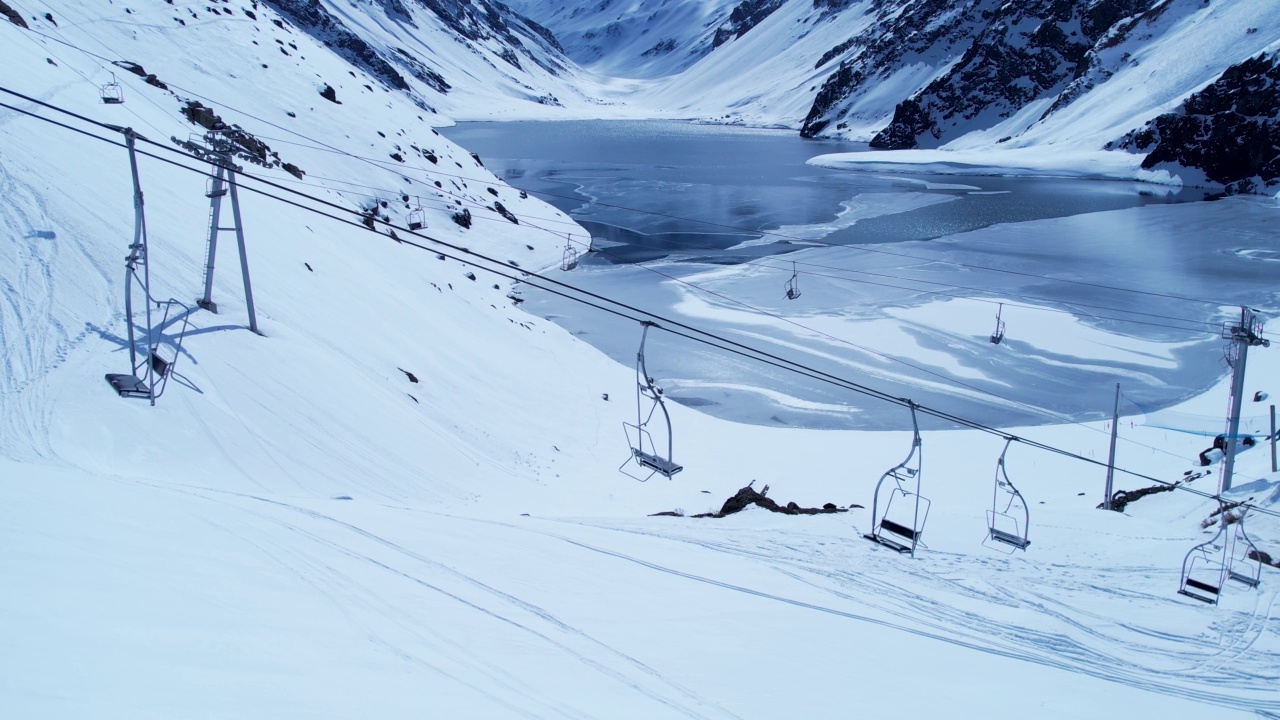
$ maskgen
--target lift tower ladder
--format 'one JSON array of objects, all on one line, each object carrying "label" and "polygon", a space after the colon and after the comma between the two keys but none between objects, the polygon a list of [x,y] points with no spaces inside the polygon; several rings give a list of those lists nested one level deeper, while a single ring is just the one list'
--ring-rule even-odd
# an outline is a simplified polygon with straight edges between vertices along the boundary
[{"label": "lift tower ladder", "polygon": [[[201,308],[217,314],[218,306],[212,299],[215,263],[219,234],[223,232],[234,232],[239,252],[243,285],[250,329],[253,333],[261,334],[258,328],[252,293],[250,277],[236,177],[241,168],[233,162],[235,143],[223,133],[211,130],[203,136],[205,152],[211,163],[211,176],[206,185],[206,196],[210,201],[203,294],[196,304]],[[229,228],[221,226],[223,198],[229,198],[233,223]]]}]

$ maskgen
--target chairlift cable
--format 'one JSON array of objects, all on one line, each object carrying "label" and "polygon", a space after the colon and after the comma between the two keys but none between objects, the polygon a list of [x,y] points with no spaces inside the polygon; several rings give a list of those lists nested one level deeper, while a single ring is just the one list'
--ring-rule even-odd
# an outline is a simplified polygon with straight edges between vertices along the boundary
[{"label": "chairlift cable", "polygon": [[[495,267],[477,266],[487,271],[629,320],[639,322],[652,317],[681,330],[675,330],[664,325],[661,329],[674,335],[899,406],[912,407],[931,416],[957,425],[1019,442],[1030,447],[1095,466],[1106,467],[1104,462],[1042,442],[1011,434],[994,427],[941,410],[919,404],[745,344],[600,294],[580,289],[536,272],[514,270],[502,261],[430,236],[388,223],[381,223],[468,257],[439,253],[459,261],[474,263],[479,259]],[[251,186],[239,185],[248,191],[351,226],[368,230],[362,222],[344,217]],[[1222,502],[1219,495],[1116,466],[1117,472]],[[8,104],[0,102],[0,106],[118,147],[124,144]],[[237,173],[241,177],[308,199],[351,216],[355,211],[252,175]],[[1,91],[114,132],[121,129],[88,118],[79,114],[1,87]],[[139,154],[188,171],[212,177],[208,171],[139,149]],[[174,154],[203,163],[207,161],[185,152],[138,136],[141,141]],[[1238,506],[1279,518],[1280,513],[1245,502]],[[401,239],[400,243],[422,250],[439,252],[420,243]]]},{"label": "chairlift cable", "polygon": [[[348,213],[353,213],[353,210],[339,206],[334,203],[327,201],[275,183],[265,179],[243,173],[239,173],[243,177],[247,177],[267,185],[298,196],[304,197],[336,209],[341,212]],[[8,89],[0,87],[0,89],[7,93],[18,96],[43,106],[48,107],[62,113],[75,117],[91,124],[97,125],[112,130],[118,130],[118,128],[93,120],[78,114],[29,97]],[[3,105],[5,106],[36,118],[48,121],[60,126],[75,130],[90,137],[112,143],[122,147],[123,144],[112,141],[72,127],[19,109],[8,105]],[[169,146],[139,136],[138,139],[142,141],[171,153],[190,158],[196,159],[206,163],[206,160],[191,155],[181,150],[169,147]],[[943,415],[936,411],[930,409],[929,413],[935,416],[963,426],[968,426],[976,428],[986,428],[986,426],[977,425],[957,416]],[[474,256],[481,257],[490,262],[500,263],[502,268],[507,266],[494,259],[486,257],[454,245],[426,236],[422,236],[438,243],[466,253]],[[574,291],[589,295],[608,302],[618,302],[597,294],[582,290],[558,281],[552,280],[540,275],[538,276],[563,287],[568,287]],[[188,170],[202,174],[207,177],[211,177],[207,171],[200,169],[196,169],[180,164],[140,150],[140,153],[178,166]],[[1009,401],[1004,398],[999,398],[1017,404],[1021,404],[1028,408],[1042,412],[1049,416],[1082,426],[1088,428],[1088,426],[1068,418],[1061,418],[1049,411],[1031,406],[1024,403],[1018,403],[1015,401]],[[1177,456],[1174,454],[1145,444],[1130,440],[1126,440],[1127,442],[1159,452],[1163,452],[1172,456]],[[871,395],[881,399],[896,400],[893,397],[875,390]],[[283,199],[269,193],[245,186],[245,188],[276,199]],[[749,346],[712,335],[718,339],[729,342],[741,348],[745,348]],[[857,389],[862,392],[870,389],[863,386],[854,384],[850,389]],[[621,303],[617,303],[630,309],[640,312],[650,313]],[[1086,459],[1090,462],[1105,466],[1105,464],[1090,459]],[[504,273],[503,276],[514,280],[519,279]],[[829,378],[834,378],[838,379],[837,376],[822,373]],[[684,327],[694,329],[693,327],[682,323],[677,323]],[[695,331],[710,335],[704,331],[696,330]],[[396,227],[389,223],[383,223],[391,227]],[[420,233],[416,233],[407,230],[405,231],[420,235]],[[671,278],[681,282],[686,282],[675,278]],[[993,393],[985,393],[997,397]],[[660,272],[647,267],[654,272]],[[905,364],[909,365],[911,364],[901,360]],[[795,361],[785,361],[789,363]],[[798,366],[802,364],[794,363]],[[307,206],[299,206],[304,208]],[[1155,480],[1153,477],[1149,479]],[[561,295],[561,293],[555,293]],[[669,328],[663,328],[669,330]]]},{"label": "chairlift cable", "polygon": [[[616,209],[747,233],[792,240],[802,240],[811,245],[823,247],[838,247],[966,268],[1033,278],[1058,283],[1063,283],[1202,304],[1218,307],[1237,305],[1232,303],[1166,293],[1162,293],[1054,277],[939,258],[885,250],[865,245],[842,245],[793,236],[771,231],[753,230],[732,225],[596,201],[544,191],[527,189],[523,191],[550,197],[572,200],[600,207]],[[362,157],[332,146],[293,130],[175,84],[166,81],[167,85],[192,96],[212,103],[312,142],[332,152],[383,165],[383,161]],[[35,34],[63,44],[107,62],[112,61],[67,41],[47,35],[36,30],[30,30]],[[477,179],[419,167],[421,171],[442,176],[473,180]],[[395,166],[384,165],[389,170]],[[95,38],[104,47],[110,48]]]}]

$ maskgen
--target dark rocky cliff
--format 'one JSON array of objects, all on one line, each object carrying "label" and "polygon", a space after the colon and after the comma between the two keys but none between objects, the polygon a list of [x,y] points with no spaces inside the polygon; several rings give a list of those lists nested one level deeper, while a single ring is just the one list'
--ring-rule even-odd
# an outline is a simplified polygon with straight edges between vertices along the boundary
[{"label": "dark rocky cliff", "polygon": [[1202,170],[1208,180],[1225,185],[1228,192],[1253,192],[1280,185],[1280,52],[1255,57],[1229,68],[1209,86],[1191,96],[1175,111],[1158,116],[1141,129],[1128,134],[1117,143],[1118,147],[1148,153],[1142,164],[1147,169],[1168,163]]}]

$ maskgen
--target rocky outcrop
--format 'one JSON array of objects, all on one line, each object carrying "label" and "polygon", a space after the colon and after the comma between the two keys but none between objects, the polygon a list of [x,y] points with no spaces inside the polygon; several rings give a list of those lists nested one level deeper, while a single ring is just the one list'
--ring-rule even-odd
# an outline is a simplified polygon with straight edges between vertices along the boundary
[{"label": "rocky outcrop", "polygon": [[1202,170],[1207,180],[1225,185],[1227,192],[1253,192],[1280,184],[1280,52],[1255,57],[1229,68],[1211,84],[1188,98],[1177,110],[1158,116],[1141,129],[1128,134],[1117,143],[1117,147],[1148,153],[1141,166],[1150,169],[1166,163]]},{"label": "rocky outcrop", "polygon": [[732,10],[728,19],[717,29],[712,42],[712,49],[716,48],[731,40],[741,37],[765,19],[784,4],[785,0],[744,0]]},{"label": "rocky outcrop", "polygon": [[[874,18],[865,31],[851,37],[824,53],[815,65],[816,70],[840,57],[840,63],[821,86],[801,127],[801,136],[809,138],[817,137],[834,124],[837,130],[850,121],[884,122],[880,117],[862,118],[857,108],[858,100],[901,69],[913,65],[932,68],[943,68],[969,46],[981,28],[983,15],[988,14],[999,4],[997,0],[907,0],[899,3],[879,3],[873,11]],[[815,5],[827,13],[843,8],[845,4],[830,0],[816,0]]]},{"label": "rocky outcrop", "polygon": [[378,51],[329,12],[319,0],[264,0],[265,4],[350,62],[363,68],[376,78],[393,88],[408,91],[410,87],[404,78]]},{"label": "rocky outcrop", "polygon": [[29,29],[29,26],[19,13],[6,3],[0,0],[0,14],[7,18],[10,22],[25,29]]},{"label": "rocky outcrop", "polygon": [[896,108],[892,122],[870,142],[873,147],[887,149],[934,147],[971,130],[990,127],[1039,99],[1056,96],[1086,70],[1088,53],[1104,38],[1111,40],[1110,29],[1123,19],[1140,14],[1165,0],[1033,0],[1003,4],[981,12],[984,23],[958,61],[946,72]]},{"label": "rocky outcrop", "polygon": [[[1018,113],[1031,103],[1048,98],[1055,99],[1041,118],[1058,110],[1109,77],[1109,63],[1119,61],[1104,54],[1165,12],[1173,0],[1027,0],[1019,3],[1000,0],[907,0],[872,4],[873,19],[864,31],[831,48],[818,59],[815,70],[840,60],[818,92],[800,131],[804,137],[816,137],[854,125],[873,128],[888,122],[872,140],[872,147],[891,149],[938,146],[969,131],[988,128]],[[881,103],[871,103],[864,111],[858,100],[898,84],[904,96],[887,119]],[[841,0],[815,0],[815,8],[827,15],[848,6]]]},{"label": "rocky outcrop", "polygon": [[[800,507],[796,502],[789,502],[784,506],[767,497],[769,486],[765,485],[759,492],[753,488],[754,480],[751,484],[738,490],[735,494],[726,500],[718,512],[697,514],[691,517],[700,518],[722,518],[741,511],[753,505],[778,513],[792,515],[810,515],[846,512],[853,507],[862,507],[858,505],[842,508],[827,502],[820,508],[810,508]],[[667,511],[653,514],[659,516],[683,516],[683,511]]]}]

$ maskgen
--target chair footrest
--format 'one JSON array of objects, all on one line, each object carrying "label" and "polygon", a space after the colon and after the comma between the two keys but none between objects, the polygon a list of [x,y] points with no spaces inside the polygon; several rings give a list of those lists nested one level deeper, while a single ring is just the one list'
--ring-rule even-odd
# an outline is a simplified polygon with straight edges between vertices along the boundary
[{"label": "chair footrest", "polygon": [[1020,549],[1026,549],[1029,545],[1029,540],[1023,537],[994,528],[989,528],[991,539],[1008,544]]}]

